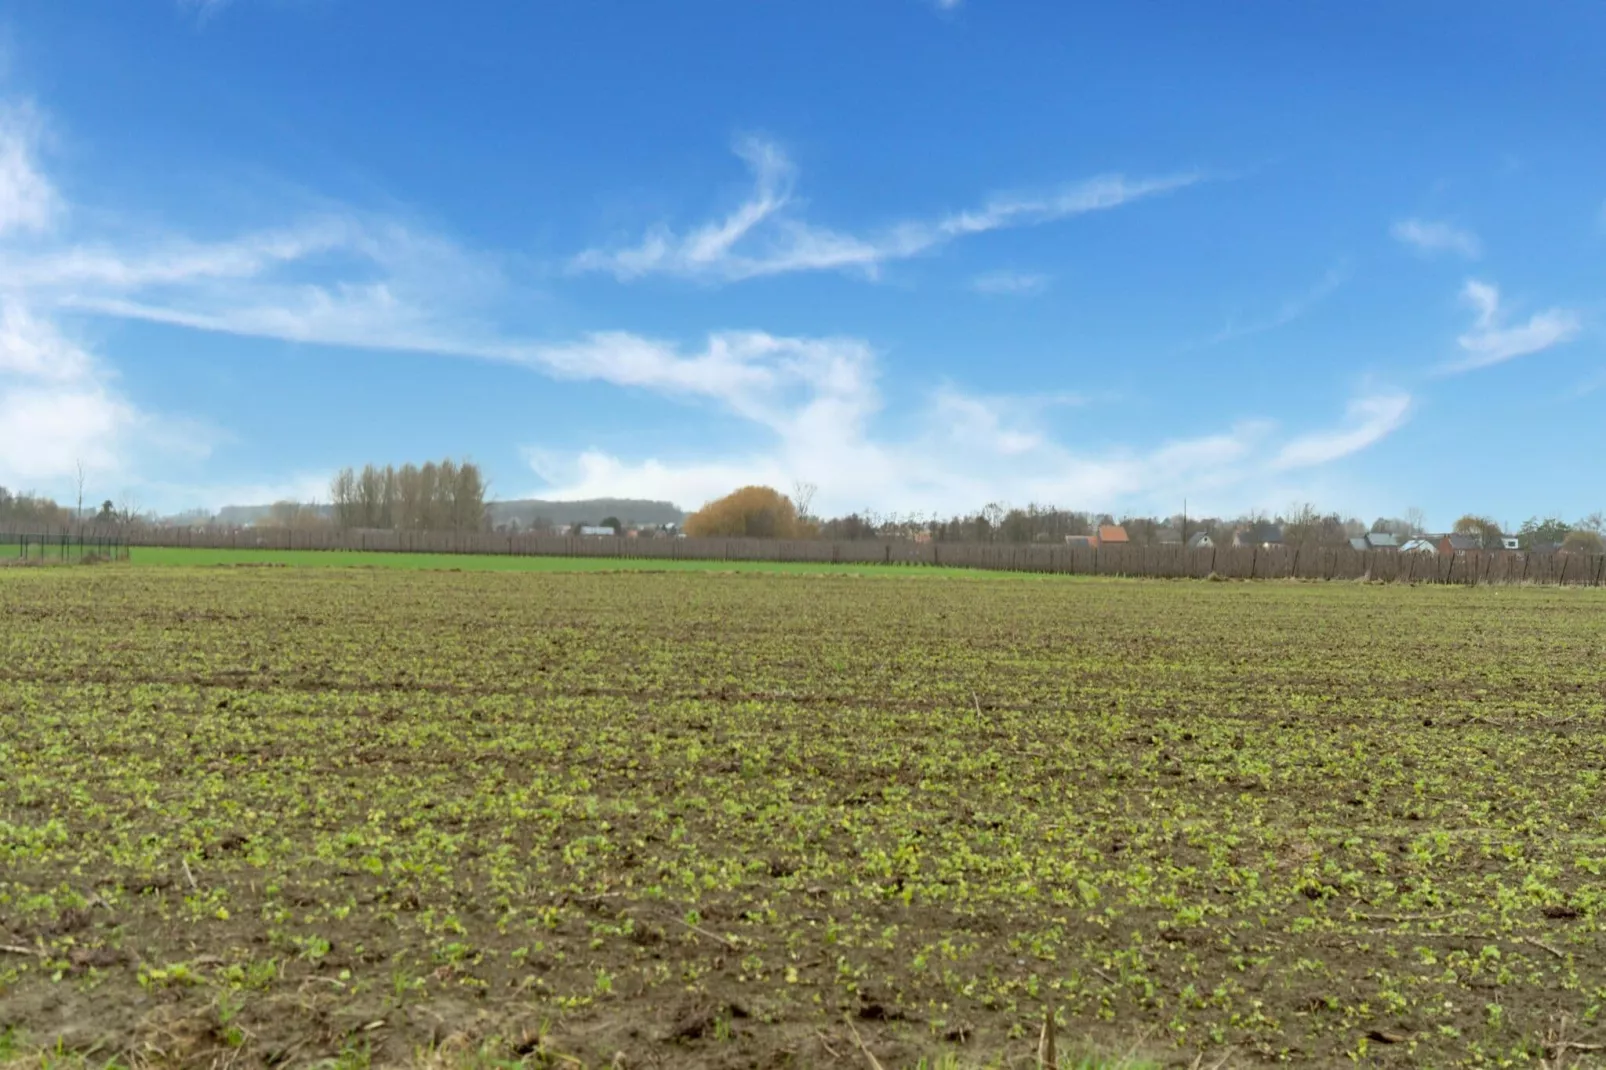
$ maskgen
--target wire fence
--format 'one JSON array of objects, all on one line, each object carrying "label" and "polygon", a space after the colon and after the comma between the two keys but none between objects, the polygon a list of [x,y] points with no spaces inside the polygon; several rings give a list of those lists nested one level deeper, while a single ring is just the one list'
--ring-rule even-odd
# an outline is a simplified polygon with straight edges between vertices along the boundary
[{"label": "wire fence", "polygon": [[0,563],[79,563],[129,560],[130,544],[126,533],[99,531],[20,531],[8,532],[0,529]]},{"label": "wire fence", "polygon": [[[675,561],[767,562],[923,566],[1086,575],[1173,578],[1349,580],[1460,585],[1511,584],[1606,586],[1606,556],[1563,552],[1473,551],[1446,553],[1358,550],[1348,546],[1231,546],[1191,549],[1176,545],[1095,547],[1041,544],[917,542],[909,540],[853,540],[849,541],[568,536],[471,531],[445,532],[381,530],[145,527],[128,529],[90,529],[68,537],[94,546],[96,539],[110,540],[110,556],[128,557],[128,547],[150,547],[264,551],[339,551],[540,556]],[[60,546],[61,533],[30,536],[45,542],[32,552],[71,553]],[[0,556],[8,538],[0,532]]]}]

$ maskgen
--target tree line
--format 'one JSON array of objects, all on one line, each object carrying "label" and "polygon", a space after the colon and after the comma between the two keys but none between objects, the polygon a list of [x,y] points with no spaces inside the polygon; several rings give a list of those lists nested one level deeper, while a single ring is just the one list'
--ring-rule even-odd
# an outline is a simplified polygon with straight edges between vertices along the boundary
[{"label": "tree line", "polygon": [[0,524],[13,523],[67,528],[74,523],[76,511],[78,522],[85,524],[130,526],[144,521],[136,503],[126,499],[120,507],[108,499],[96,507],[92,504],[86,508],[81,505],[76,509],[59,504],[52,499],[41,495],[12,491],[0,485]]},{"label": "tree line", "polygon": [[65,525],[71,521],[71,511],[46,497],[20,492],[13,492],[0,485],[0,523],[8,522],[32,524]]},{"label": "tree line", "polygon": [[[947,516],[879,514],[869,510],[823,519],[810,510],[817,487],[799,482],[788,496],[770,487],[748,486],[707,504],[686,520],[685,534],[699,537],[856,540],[913,539],[944,542],[1061,543],[1068,537],[1095,535],[1103,525],[1121,524],[1132,546],[1175,544],[1202,532],[1219,546],[1231,541],[1236,532],[1274,527],[1287,545],[1337,545],[1367,533],[1388,532],[1401,541],[1429,534],[1423,512],[1412,508],[1399,517],[1378,517],[1370,523],[1300,503],[1274,515],[1252,513],[1235,517],[1197,516],[1180,512],[1167,516],[1117,515],[1034,504],[1016,508],[993,502],[971,513]],[[329,505],[283,501],[274,503],[261,523],[278,528],[301,529],[327,527],[437,531],[488,530],[488,482],[477,464],[449,459],[419,465],[346,467],[331,480]],[[1515,531],[1506,531],[1491,517],[1468,513],[1456,520],[1450,532],[1474,539],[1479,548],[1497,550],[1513,537],[1522,548],[1606,554],[1606,515],[1598,511],[1570,523],[1558,517],[1531,517]],[[76,510],[39,495],[13,492],[0,486],[0,522],[68,526]],[[80,522],[125,525],[156,522],[130,501],[117,508],[109,501],[77,510]],[[622,534],[625,525],[611,515],[598,525]],[[537,518],[528,525],[532,531],[552,526]]]},{"label": "tree line", "polygon": [[1606,515],[1598,511],[1570,524],[1558,517],[1530,518],[1514,533],[1503,532],[1498,524],[1486,516],[1468,514],[1458,519],[1453,529],[1453,533],[1476,538],[1481,549],[1501,549],[1507,538],[1516,538],[1520,547],[1530,549],[1558,549],[1571,552],[1599,554],[1606,553]]},{"label": "tree line", "polygon": [[[338,527],[430,531],[454,530],[459,531],[481,530],[487,526],[486,495],[489,487],[478,464],[448,460],[418,465],[409,463],[400,467],[367,465],[360,470],[348,467],[335,474],[330,487],[330,520]],[[276,503],[275,510],[289,511],[295,503]]]},{"label": "tree line", "polygon": [[[770,487],[749,486],[709,503],[687,520],[687,535],[721,537],[860,539],[917,539],[943,542],[1062,543],[1067,537],[1096,535],[1101,526],[1120,524],[1133,546],[1184,542],[1201,532],[1219,546],[1230,542],[1236,532],[1276,526],[1281,541],[1289,545],[1339,545],[1370,533],[1389,533],[1401,541],[1428,535],[1423,511],[1413,508],[1400,517],[1378,517],[1371,522],[1322,511],[1312,504],[1298,504],[1276,515],[1253,513],[1235,517],[1191,516],[1182,512],[1162,517],[1076,511],[1035,504],[1011,508],[994,502],[973,513],[946,517],[882,515],[864,511],[827,519],[810,516],[807,504],[814,495],[814,487],[802,483],[790,497]],[[1606,517],[1599,511],[1570,524],[1556,517],[1530,519],[1509,535],[1492,519],[1471,514],[1459,518],[1451,531],[1476,536],[1481,548],[1500,549],[1510,536],[1526,549],[1560,549],[1588,553],[1606,553]]]}]

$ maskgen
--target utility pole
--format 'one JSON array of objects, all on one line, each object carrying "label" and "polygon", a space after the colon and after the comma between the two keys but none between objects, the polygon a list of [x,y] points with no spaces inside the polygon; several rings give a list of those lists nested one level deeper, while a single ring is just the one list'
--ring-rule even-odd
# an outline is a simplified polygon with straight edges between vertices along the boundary
[{"label": "utility pole", "polygon": [[1181,537],[1183,545],[1186,546],[1188,541],[1187,520],[1188,516],[1187,507],[1187,499],[1184,497],[1182,513]]}]

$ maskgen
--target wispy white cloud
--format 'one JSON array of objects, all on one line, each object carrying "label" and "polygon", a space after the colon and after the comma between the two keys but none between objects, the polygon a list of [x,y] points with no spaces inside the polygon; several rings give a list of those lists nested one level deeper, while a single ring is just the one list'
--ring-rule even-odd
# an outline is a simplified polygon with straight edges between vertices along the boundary
[{"label": "wispy white cloud", "polygon": [[941,219],[935,228],[939,234],[950,237],[981,233],[1011,227],[1047,223],[1090,212],[1112,209],[1133,201],[1176,190],[1199,181],[1201,177],[1198,173],[1183,174],[1132,180],[1120,175],[1102,175],[1069,185],[1047,194],[999,194],[990,199],[979,209],[952,214]]},{"label": "wispy white cloud", "polygon": [[1476,259],[1481,256],[1482,246],[1479,238],[1474,232],[1448,223],[1411,218],[1398,221],[1391,226],[1391,234],[1398,241],[1426,255],[1450,253],[1469,259]]},{"label": "wispy white cloud", "polygon": [[1345,424],[1341,427],[1298,435],[1284,444],[1270,464],[1271,471],[1280,472],[1323,465],[1368,448],[1400,428],[1407,422],[1412,406],[1411,395],[1401,392],[1383,392],[1353,399],[1347,407]]},{"label": "wispy white cloud", "polygon": [[16,231],[44,231],[54,222],[62,208],[61,200],[54,187],[38,168],[35,150],[43,134],[43,123],[37,111],[30,102],[0,104],[0,237]]},{"label": "wispy white cloud", "polygon": [[1032,432],[1002,427],[990,441],[975,428],[945,429],[902,441],[850,435],[831,439],[829,452],[804,454],[803,440],[785,436],[771,448],[711,461],[697,456],[626,459],[597,447],[566,455],[541,450],[531,468],[543,480],[540,496],[570,500],[612,495],[666,497],[693,508],[742,484],[761,483],[784,487],[800,477],[820,486],[820,507],[830,512],[865,508],[908,515],[953,514],[989,501],[1055,503],[1068,506],[1120,510],[1170,509],[1185,496],[1212,501],[1224,512],[1280,502],[1296,494],[1300,483],[1274,482],[1280,475],[1302,469],[1310,472],[1379,441],[1351,436],[1344,453],[1332,445],[1326,460],[1276,467],[1258,458],[1280,455],[1273,423],[1248,419],[1217,432],[1162,442],[1147,448],[1111,446],[1090,451],[1070,448]]},{"label": "wispy white cloud", "polygon": [[[79,458],[174,504],[198,504],[193,495],[217,484],[154,480],[140,458],[204,455],[213,440],[204,429],[144,413],[116,390],[113,370],[63,328],[72,311],[319,345],[418,352],[515,364],[552,379],[601,382],[700,407],[743,428],[755,446],[735,455],[623,458],[600,449],[562,450],[531,442],[531,462],[553,495],[642,494],[695,504],[742,482],[808,479],[821,485],[821,508],[966,509],[993,499],[1123,507],[1170,501],[1184,493],[1248,496],[1277,473],[1314,469],[1380,440],[1383,420],[1363,407],[1334,431],[1284,431],[1268,420],[1244,419],[1196,435],[1146,444],[1071,446],[1048,413],[1081,403],[1075,395],[997,396],[941,384],[911,412],[890,412],[880,390],[881,357],[863,338],[715,331],[694,346],[623,331],[599,331],[556,342],[507,331],[498,319],[513,288],[495,261],[434,234],[355,212],[324,212],[287,227],[220,239],[79,234],[24,141],[17,187],[50,189],[49,211],[15,212],[0,242],[0,480],[61,480]],[[684,234],[664,234],[661,252],[645,253],[643,271],[671,262],[730,278],[733,264],[769,271],[780,263],[875,265],[962,236],[1106,208],[1188,182],[1099,180],[1042,197],[995,197],[976,210],[888,230],[872,240],[835,235],[791,219],[791,165],[761,142],[743,148],[757,178],[753,196],[729,216]],[[309,494],[322,477],[308,477],[291,489]],[[33,194],[12,203],[43,203]]]},{"label": "wispy white cloud", "polygon": [[90,378],[93,371],[93,360],[83,348],[66,338],[53,323],[40,319],[15,299],[0,302],[0,374],[42,382],[73,382]]},{"label": "wispy white cloud", "polygon": [[1028,454],[1052,442],[1039,425],[1042,415],[1052,407],[1087,405],[1087,399],[1074,393],[1027,395],[984,395],[965,391],[945,382],[930,397],[927,421],[958,445],[971,444],[1004,456]]},{"label": "wispy white cloud", "polygon": [[[259,298],[295,298],[284,303],[229,304],[257,290],[208,280],[197,287],[163,288],[162,302],[100,296],[68,305],[195,328],[327,345],[422,352],[517,364],[554,379],[601,382],[698,405],[751,426],[756,448],[738,456],[624,459],[596,449],[564,454],[530,444],[548,495],[567,497],[641,493],[695,504],[742,482],[788,483],[806,477],[825,487],[820,504],[834,508],[963,509],[993,498],[1106,504],[1168,501],[1183,491],[1248,491],[1278,447],[1273,423],[1243,420],[1222,431],[1139,449],[1111,445],[1089,453],[1066,446],[1045,424],[1048,409],[1082,404],[1074,394],[1000,398],[943,385],[931,395],[911,431],[889,437],[877,430],[888,414],[879,390],[880,357],[866,341],[849,337],[785,337],[757,331],[717,331],[695,348],[619,330],[596,332],[558,343],[508,336],[428,301],[424,289],[384,283],[267,289]],[[18,349],[14,362],[38,366],[33,350]]]},{"label": "wispy white cloud", "polygon": [[[61,306],[206,330],[324,345],[419,352],[516,364],[554,379],[601,382],[702,406],[751,426],[757,447],[739,456],[620,458],[604,450],[554,451],[531,442],[532,467],[548,485],[542,493],[559,498],[640,493],[694,504],[743,482],[789,483],[794,478],[808,478],[822,486],[821,507],[958,510],[997,498],[1122,506],[1168,501],[1182,493],[1247,494],[1269,474],[1327,463],[1381,438],[1377,423],[1281,440],[1270,420],[1244,420],[1220,431],[1143,448],[1112,445],[1089,452],[1068,446],[1047,427],[1047,410],[1085,403],[1071,393],[1002,398],[943,385],[931,394],[911,431],[890,436],[877,431],[888,415],[879,390],[880,357],[866,340],[848,337],[785,337],[758,331],[716,331],[694,348],[625,331],[598,331],[558,343],[509,335],[478,319],[427,281],[444,268],[410,261],[406,277],[386,269],[367,281],[274,282],[284,266],[270,257],[260,261],[261,278],[233,274],[251,255],[220,254],[197,261],[228,266],[216,274],[200,273],[180,284],[145,285],[137,280],[185,275],[180,270],[93,271],[71,277],[134,280],[125,287],[102,284],[41,287]],[[356,262],[372,271],[380,261],[365,258]]]},{"label": "wispy white cloud", "polygon": [[212,447],[208,431],[197,422],[157,417],[138,408],[116,389],[116,375],[78,343],[68,338],[53,322],[34,313],[16,296],[0,296],[0,483],[14,487],[64,480],[80,465],[97,478],[127,473],[143,458],[174,455],[203,456]]},{"label": "wispy white cloud", "polygon": [[999,270],[978,275],[971,280],[971,288],[979,293],[991,295],[1033,295],[1043,292],[1049,286],[1050,278],[1044,274]]},{"label": "wispy white cloud", "polygon": [[[731,341],[717,336],[695,353],[628,335],[595,339],[569,373],[620,381],[670,383],[672,392],[696,395],[756,427],[755,446],[744,454],[655,456],[631,460],[597,447],[566,453],[531,445],[531,469],[544,483],[541,496],[574,499],[617,494],[668,497],[693,507],[736,486],[756,482],[784,486],[803,478],[821,487],[821,508],[841,510],[869,507],[906,513],[963,511],[989,500],[1056,502],[1111,508],[1167,507],[1184,493],[1247,500],[1274,478],[1327,465],[1376,444],[1407,420],[1411,399],[1402,394],[1377,395],[1352,402],[1340,427],[1285,435],[1268,419],[1239,420],[1225,429],[1139,448],[1111,444],[1089,451],[1068,446],[1049,428],[1044,415],[1051,406],[1082,403],[1075,395],[1008,397],[978,394],[947,383],[931,393],[910,430],[891,436],[879,430],[885,410],[877,385],[877,357],[869,346],[855,339],[792,339],[741,335],[737,348],[747,385],[727,388],[728,377],[715,371]],[[640,365],[651,370],[621,377],[617,369]]]},{"label": "wispy white cloud", "polygon": [[[11,272],[13,245],[0,246],[0,483],[16,487],[65,478],[81,464],[93,473],[125,472],[131,461],[150,451],[204,452],[210,445],[201,429],[182,420],[160,419],[139,409],[117,390],[115,374],[56,322],[27,279]],[[26,237],[30,245],[46,239],[65,216],[65,203],[40,167],[38,151],[44,135],[44,121],[31,104],[0,104],[0,243]]]},{"label": "wispy white cloud", "polygon": [[978,208],[927,220],[905,221],[859,236],[808,223],[793,214],[796,170],[782,149],[772,142],[751,137],[737,143],[736,152],[747,163],[755,181],[748,197],[726,216],[679,233],[663,224],[651,228],[638,243],[621,248],[588,250],[571,259],[571,271],[609,273],[623,281],[657,273],[723,283],[800,271],[852,270],[874,278],[883,264],[924,254],[958,238],[994,230],[1047,223],[1177,190],[1200,180],[1198,173],[1136,179],[1115,175],[1100,176],[1041,194],[998,194]]},{"label": "wispy white cloud", "polygon": [[120,452],[116,444],[137,422],[132,407],[92,384],[74,384],[65,388],[10,384],[0,385],[0,480],[13,486],[33,487],[37,482],[66,479],[72,472],[80,459],[90,471],[105,471],[120,466]]},{"label": "wispy white cloud", "polygon": [[66,291],[101,288],[123,291],[202,281],[257,278],[275,266],[296,262],[316,255],[359,247],[364,240],[359,227],[349,220],[328,218],[311,220],[295,229],[250,234],[220,242],[201,242],[180,238],[164,238],[144,248],[110,247],[103,244],[65,242],[47,250],[0,249],[0,269],[8,286],[37,290],[56,288]]},{"label": "wispy white cloud", "polygon": [[1442,366],[1440,370],[1449,373],[1463,372],[1490,366],[1518,357],[1540,352],[1571,340],[1581,331],[1583,321],[1577,312],[1557,307],[1535,313],[1526,322],[1516,325],[1504,325],[1500,305],[1500,293],[1495,285],[1469,279],[1462,291],[1463,299],[1476,311],[1472,329],[1460,336],[1457,341],[1465,356]]},{"label": "wispy white cloud", "polygon": [[1275,330],[1303,317],[1337,291],[1348,279],[1348,268],[1341,264],[1330,269],[1317,284],[1304,293],[1285,301],[1271,315],[1242,322],[1231,320],[1220,330],[1206,340],[1204,345],[1215,345]]},{"label": "wispy white cloud", "polygon": [[48,248],[0,246],[0,277],[15,291],[27,293],[40,307],[87,312],[232,334],[306,343],[421,352],[453,351],[495,336],[475,325],[475,313],[501,296],[505,283],[494,262],[467,253],[448,241],[389,222],[352,214],[315,216],[296,226],[208,242],[172,237],[123,245],[63,240]]},{"label": "wispy white cloud", "polygon": [[1606,369],[1603,369],[1584,379],[1575,385],[1569,393],[1569,397],[1573,399],[1580,399],[1591,395],[1606,388]]}]

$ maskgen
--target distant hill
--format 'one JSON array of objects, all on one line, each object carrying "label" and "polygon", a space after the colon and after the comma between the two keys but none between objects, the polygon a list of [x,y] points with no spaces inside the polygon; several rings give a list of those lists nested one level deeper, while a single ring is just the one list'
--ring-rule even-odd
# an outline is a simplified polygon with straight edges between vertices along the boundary
[{"label": "distant hill", "polygon": [[[528,527],[540,520],[559,527],[580,524],[597,524],[609,517],[617,518],[625,525],[643,525],[682,524],[688,515],[671,502],[606,498],[581,501],[549,501],[534,499],[490,502],[487,507],[494,527],[516,520],[520,527]],[[230,505],[218,510],[216,523],[229,526],[249,526],[266,519],[271,505]],[[332,507],[324,505],[316,507],[324,515],[331,515]]]},{"label": "distant hill", "polygon": [[607,498],[579,501],[548,501],[536,499],[491,502],[488,507],[493,526],[515,521],[522,527],[527,527],[538,520],[561,526],[576,524],[597,524],[609,517],[617,518],[625,525],[642,525],[683,524],[687,514],[671,502]]}]

